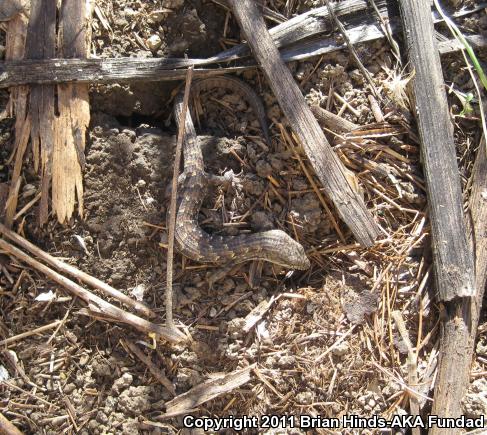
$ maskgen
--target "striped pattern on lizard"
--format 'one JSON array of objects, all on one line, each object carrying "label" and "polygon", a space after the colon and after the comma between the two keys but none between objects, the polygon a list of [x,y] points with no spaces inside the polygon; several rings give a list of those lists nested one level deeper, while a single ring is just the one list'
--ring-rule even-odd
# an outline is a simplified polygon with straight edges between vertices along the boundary
[{"label": "striped pattern on lizard", "polygon": [[[183,140],[184,168],[181,181],[178,188],[178,203],[175,233],[176,246],[179,252],[189,258],[198,262],[219,264],[227,266],[252,260],[262,260],[277,264],[290,269],[307,270],[311,265],[302,246],[282,230],[272,230],[236,236],[225,236],[210,234],[203,230],[198,223],[198,215],[204,199],[208,191],[208,185],[212,177],[205,171],[202,151],[189,110],[188,109],[185,124],[185,134]],[[240,94],[249,104],[257,116],[265,137],[269,138],[264,106],[257,95],[250,86],[235,78],[226,76],[199,80],[192,85],[192,95],[213,88],[222,88]],[[175,119],[179,123],[183,102],[183,96],[180,92],[176,97],[174,109]]]}]

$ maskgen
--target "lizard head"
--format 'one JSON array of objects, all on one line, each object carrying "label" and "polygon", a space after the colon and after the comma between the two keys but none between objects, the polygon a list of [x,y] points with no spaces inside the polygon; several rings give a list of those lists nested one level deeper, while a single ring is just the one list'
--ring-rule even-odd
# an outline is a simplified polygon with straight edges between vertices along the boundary
[{"label": "lizard head", "polygon": [[306,255],[305,251],[302,245],[297,242],[284,232],[280,230],[273,230],[265,232],[274,240],[274,247],[272,255],[272,259],[267,260],[290,269],[301,270],[307,270],[310,266],[310,262]]}]

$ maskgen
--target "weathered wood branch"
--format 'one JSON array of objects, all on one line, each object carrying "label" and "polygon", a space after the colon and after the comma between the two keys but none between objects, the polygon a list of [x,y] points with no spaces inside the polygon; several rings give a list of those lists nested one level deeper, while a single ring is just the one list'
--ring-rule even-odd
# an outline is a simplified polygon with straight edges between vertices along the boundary
[{"label": "weathered wood branch", "polygon": [[[333,25],[330,20],[329,10],[327,6],[316,8],[294,17],[283,23],[270,29],[269,32],[275,44],[279,48],[284,47],[315,35],[333,30]],[[352,16],[361,14],[361,20],[367,19],[370,15],[364,12],[369,8],[366,0],[346,0],[340,3],[332,2],[331,7],[337,17]],[[251,54],[247,43],[242,43],[215,56],[212,59],[219,62],[237,59]],[[390,0],[378,0],[376,3],[381,11],[389,17],[388,5],[395,5]],[[226,3],[231,3],[227,0]]]},{"label": "weathered wood branch", "polygon": [[[89,82],[98,83],[119,82],[143,80],[148,81],[175,81],[184,79],[187,72],[188,61],[184,61],[185,66],[180,69],[168,69],[168,65],[172,64],[172,60],[162,59],[130,58],[119,58],[115,59],[69,59],[29,60],[0,63],[0,88],[14,86],[20,84],[39,84],[72,82],[85,83]],[[242,68],[216,68],[212,69],[194,69],[194,77],[207,77],[242,70]]]},{"label": "weathered wood branch", "polygon": [[[414,71],[413,88],[418,126],[421,141],[424,169],[428,196],[432,235],[433,255],[438,300],[444,303],[445,313],[441,328],[439,369],[436,382],[433,409],[432,413],[441,417],[459,417],[461,413],[461,401],[465,387],[469,382],[464,375],[471,362],[464,359],[468,346],[468,340],[458,342],[458,337],[468,337],[471,326],[471,313],[476,290],[474,279],[474,263],[470,245],[467,240],[466,226],[463,211],[463,200],[454,144],[453,129],[449,112],[439,55],[434,38],[434,31],[430,3],[422,0],[400,0],[400,6],[404,33],[407,45],[405,52],[409,53],[409,63]],[[434,434],[456,433],[456,430],[444,429],[433,427],[430,432]]]},{"label": "weathered wood branch", "polygon": [[[71,82],[95,82],[99,83],[120,82],[127,82],[139,80],[152,81],[167,81],[184,80],[188,66],[200,67],[244,58],[248,53],[246,44],[242,44],[208,59],[181,59],[127,58],[105,59],[59,59],[0,62],[0,88],[26,84],[41,84]],[[344,49],[346,45],[327,35],[320,35],[319,31],[330,30],[328,21],[319,17],[327,17],[328,11],[326,15],[314,12],[303,14],[271,29],[269,33],[274,34],[273,39],[281,49],[281,57],[287,62],[306,59]],[[363,43],[383,38],[383,33],[373,17],[360,16],[351,21],[347,29],[347,34],[352,44]],[[195,76],[200,77],[235,72],[257,67],[254,63],[231,68],[195,69]],[[349,0],[340,3],[336,8],[337,12],[353,11],[353,6],[365,8],[365,1]],[[459,50],[462,46],[455,40],[440,42],[438,47],[441,53],[447,53]],[[486,47],[485,37],[473,35],[467,38],[473,47]],[[478,8],[474,8],[456,14],[464,15],[474,13]],[[390,19],[388,10],[383,10],[384,18]],[[397,30],[401,26],[393,24],[392,29]],[[319,25],[308,20],[318,20]]]},{"label": "weathered wood branch", "polygon": [[358,241],[365,246],[372,246],[378,234],[378,227],[367,209],[360,195],[352,186],[347,176],[347,171],[333,151],[317,121],[313,115],[292,75],[282,59],[266,27],[262,16],[252,0],[230,0],[235,15],[246,37],[255,57],[267,78],[269,84],[293,130],[296,134],[326,192],[335,205],[340,216],[348,226]]},{"label": "weathered wood branch", "polygon": [[[275,44],[279,48],[287,47],[293,44],[298,44],[289,53],[283,52],[283,58],[287,61],[300,59],[293,53],[300,52],[302,57],[304,49],[310,42],[309,38],[318,37],[318,42],[322,42],[321,46],[316,46],[316,40],[309,45],[316,51],[315,55],[324,54],[328,46],[334,49],[346,47],[334,40],[337,38],[329,38],[322,35],[333,30],[328,7],[324,6],[310,10],[293,18],[268,30]],[[334,12],[335,16],[339,17],[347,29],[347,33],[352,43],[364,42],[385,37],[367,0],[344,0],[344,1],[331,3],[331,7]],[[399,11],[395,0],[376,0],[376,5],[384,20],[389,21],[392,26],[392,30],[396,32],[400,29]],[[247,43],[243,43],[220,53],[209,59],[210,63],[223,62],[240,59],[251,54]],[[487,7],[487,3],[484,2],[472,8],[464,8],[454,13],[452,17],[460,17],[480,11]],[[432,13],[435,23],[443,21],[441,17],[436,13]]]},{"label": "weathered wood branch", "polygon": [[452,124],[449,111],[439,55],[434,39],[434,31],[429,3],[421,0],[400,0],[404,32],[407,44],[405,52],[408,53],[411,67],[414,71],[413,88],[418,126],[421,141],[424,169],[427,186],[432,233],[433,257],[435,265],[438,299],[443,302],[452,300],[459,297],[472,297],[475,293],[473,275],[474,271],[473,258],[467,242],[465,220],[463,212],[463,200],[457,163]]},{"label": "weathered wood branch", "polygon": [[22,432],[15,427],[9,420],[0,413],[0,432],[1,434],[10,435],[22,435]]},{"label": "weathered wood branch", "polygon": [[[467,226],[472,248],[475,253],[476,261],[476,296],[472,298],[462,298],[458,303],[445,305],[445,317],[441,326],[441,339],[440,358],[434,396],[432,414],[448,417],[456,417],[462,414],[461,402],[468,388],[470,380],[470,372],[481,308],[487,281],[487,200],[484,195],[487,188],[487,166],[486,145],[484,139],[478,151],[472,177],[472,189],[469,202],[469,209],[470,219]],[[455,434],[457,430],[451,430],[432,428],[430,434]]]}]

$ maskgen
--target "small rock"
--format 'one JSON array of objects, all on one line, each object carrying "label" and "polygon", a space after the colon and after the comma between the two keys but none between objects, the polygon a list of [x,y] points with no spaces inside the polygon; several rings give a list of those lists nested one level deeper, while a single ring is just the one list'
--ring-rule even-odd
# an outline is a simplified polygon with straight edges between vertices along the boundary
[{"label": "small rock", "polygon": [[316,231],[322,222],[323,221],[320,203],[316,198],[316,195],[310,193],[292,200],[291,208],[291,212],[296,221],[302,224],[306,231],[311,233]]},{"label": "small rock", "polygon": [[356,84],[361,85],[364,83],[364,78],[361,72],[357,69],[356,69],[348,73],[350,77]]},{"label": "small rock", "polygon": [[63,389],[63,393],[67,395],[69,395],[74,392],[75,388],[76,390],[76,385],[73,383],[68,383]]},{"label": "small rock", "polygon": [[96,416],[96,421],[101,424],[105,424],[108,423],[108,418],[106,414],[103,411],[99,410]]},{"label": "small rock", "polygon": [[132,384],[133,380],[133,376],[129,373],[124,373],[119,379],[115,380],[115,381],[112,386],[112,391],[118,394],[121,391],[125,389]]},{"label": "small rock", "polygon": [[277,365],[281,368],[292,368],[296,365],[296,360],[294,356],[290,355],[284,355],[277,359]]},{"label": "small rock", "polygon": [[262,231],[269,230],[274,228],[273,222],[272,221],[266,213],[262,211],[257,211],[252,214],[251,220],[252,228],[257,231]]},{"label": "small rock", "polygon": [[242,336],[243,334],[243,329],[242,329],[246,322],[244,318],[238,318],[238,317],[229,321],[227,325],[228,325],[228,334],[230,338],[236,339]]},{"label": "small rock", "polygon": [[309,391],[305,391],[307,392],[302,392],[297,394],[295,398],[295,399],[298,404],[305,405],[311,405],[309,404],[313,403],[313,393]]},{"label": "small rock", "polygon": [[476,418],[487,415],[487,379],[477,379],[470,386],[468,391],[463,400],[463,408],[466,416],[472,418]]},{"label": "small rock", "polygon": [[259,176],[263,178],[265,178],[271,175],[273,171],[272,167],[268,162],[263,160],[259,160],[256,164],[256,171]]},{"label": "small rock", "polygon": [[78,362],[78,364],[82,367],[86,365],[89,360],[89,355],[85,354],[82,354]]},{"label": "small rock", "polygon": [[130,386],[129,388],[123,391],[120,395],[118,402],[118,406],[121,411],[130,413],[131,415],[135,414],[139,414],[150,409],[151,404],[150,399],[151,388],[147,386],[137,386],[139,387]]},{"label": "small rock", "polygon": [[345,341],[344,341],[342,342],[332,349],[332,353],[336,356],[338,357],[342,357],[349,352],[349,344]]},{"label": "small rock", "polygon": [[149,49],[153,52],[157,51],[158,48],[162,45],[162,41],[159,35],[152,35],[146,40],[146,44]]}]

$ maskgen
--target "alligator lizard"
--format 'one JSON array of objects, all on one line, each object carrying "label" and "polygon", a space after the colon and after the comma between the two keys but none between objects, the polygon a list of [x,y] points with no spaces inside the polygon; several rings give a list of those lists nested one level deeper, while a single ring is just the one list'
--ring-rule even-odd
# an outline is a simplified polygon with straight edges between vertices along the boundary
[{"label": "alligator lizard", "polygon": [[[205,172],[202,151],[189,110],[186,115],[185,128],[185,136],[183,140],[184,167],[183,176],[178,189],[178,208],[176,221],[175,236],[176,245],[180,253],[196,261],[207,263],[213,263],[226,265],[240,263],[250,260],[262,260],[281,265],[287,268],[303,270],[308,269],[310,264],[302,246],[281,230],[272,230],[249,234],[234,236],[223,236],[206,233],[199,225],[198,216],[203,200],[207,193],[211,176]],[[242,95],[256,113],[265,136],[269,137],[264,107],[256,93],[247,85],[239,80],[232,77],[219,77],[199,80],[192,87],[192,94],[216,87],[223,88]],[[176,121],[179,122],[183,103],[183,97],[180,92],[175,100],[174,112]]]}]

